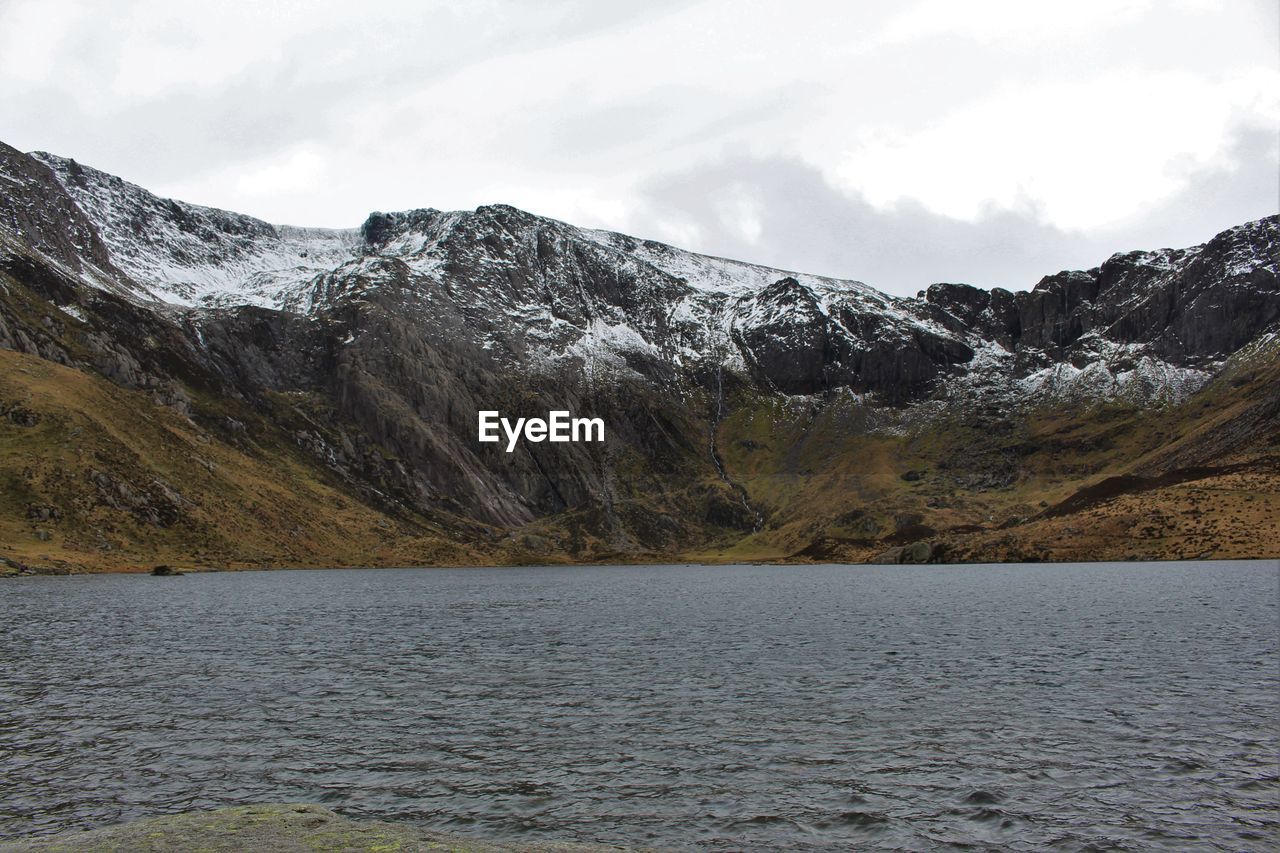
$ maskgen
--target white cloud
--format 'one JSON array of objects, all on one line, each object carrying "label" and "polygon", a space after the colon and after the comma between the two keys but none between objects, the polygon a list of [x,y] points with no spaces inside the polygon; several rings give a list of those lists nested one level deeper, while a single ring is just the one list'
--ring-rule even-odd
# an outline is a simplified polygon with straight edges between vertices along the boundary
[{"label": "white cloud", "polygon": [[349,2],[208,4],[154,0],[85,5],[59,0],[12,0],[0,9],[0,137],[15,146],[61,152],[162,192],[283,222],[351,226],[373,209],[460,208],[501,201],[598,228],[643,223],[649,234],[697,247],[728,229],[746,247],[776,236],[768,205],[786,192],[761,195],[755,185],[717,184],[714,203],[682,209],[666,206],[661,220],[643,216],[645,187],[742,159],[804,164],[861,207],[869,202],[898,224],[919,221],[893,212],[918,209],[974,223],[993,222],[1000,211],[1101,237],[1186,186],[1190,176],[1223,164],[1235,128],[1277,123],[1280,59],[1275,4],[1203,0],[820,2],[816,0],[653,0],[645,4],[565,0],[353,4]]},{"label": "white cloud", "polygon": [[256,65],[276,66],[283,60],[278,20],[271,13],[271,4],[213,3],[185,6],[162,0],[141,0],[124,10],[112,24],[110,32],[115,39],[114,73],[109,77],[109,93],[121,100],[149,99],[173,92],[215,92]]},{"label": "white cloud", "polygon": [[26,2],[12,2],[0,11],[0,79],[29,84],[42,82],[56,75],[58,68],[58,58],[67,34],[84,12],[83,4],[72,0],[26,0]]},{"label": "white cloud", "polygon": [[237,191],[249,196],[266,196],[282,193],[293,193],[309,190],[317,185],[325,176],[327,163],[324,157],[312,148],[304,147],[292,152],[281,158],[275,158],[255,169],[237,169],[234,178]]},{"label": "white cloud", "polygon": [[1136,18],[1152,9],[1154,0],[1076,0],[1070,3],[1028,2],[1024,0],[966,0],[960,3],[949,0],[925,0],[905,8],[888,23],[876,39],[876,43],[888,45],[933,37],[967,38],[1019,47],[1031,42],[1059,41],[1072,36],[1094,35],[1099,31]]},{"label": "white cloud", "polygon": [[748,184],[737,183],[732,185],[715,199],[714,207],[719,212],[722,223],[740,238],[748,243],[754,243],[759,239],[763,231],[763,202]]},{"label": "white cloud", "polygon": [[993,206],[1015,209],[1033,200],[1050,223],[1063,228],[1093,228],[1126,217],[1181,188],[1180,170],[1221,160],[1238,122],[1276,121],[1280,114],[1280,73],[1250,73],[1215,82],[1184,74],[1124,72],[1078,81],[1010,87],[946,115],[933,124],[911,132],[876,127],[864,130],[833,171],[842,184],[884,207],[907,198],[917,200],[934,212],[971,221]]}]

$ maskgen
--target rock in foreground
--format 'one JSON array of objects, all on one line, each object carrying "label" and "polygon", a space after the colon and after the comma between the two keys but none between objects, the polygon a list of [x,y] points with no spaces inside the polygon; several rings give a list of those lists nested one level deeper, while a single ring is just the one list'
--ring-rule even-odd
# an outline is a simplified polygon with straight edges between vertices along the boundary
[{"label": "rock in foreground", "polygon": [[244,806],[158,817],[101,829],[0,844],[0,853],[17,853],[21,851],[61,851],[85,853],[126,850],[141,853],[200,850],[215,853],[252,850],[297,853],[304,851],[456,851],[468,853],[506,853],[510,851],[543,851],[547,853],[622,850],[614,847],[547,842],[496,842],[467,839],[426,830],[411,825],[345,818],[315,803]]}]

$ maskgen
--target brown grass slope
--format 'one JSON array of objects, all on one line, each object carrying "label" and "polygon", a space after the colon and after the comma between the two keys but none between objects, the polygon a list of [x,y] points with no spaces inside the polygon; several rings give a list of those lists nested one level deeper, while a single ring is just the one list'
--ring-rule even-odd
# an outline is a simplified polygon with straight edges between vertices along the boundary
[{"label": "brown grass slope", "polygon": [[373,508],[316,472],[315,465],[281,435],[261,424],[238,446],[197,425],[194,420],[139,391],[124,389],[94,375],[15,352],[0,350],[0,555],[24,564],[63,570],[143,570],[159,563],[185,567],[329,566],[485,562],[486,555],[426,519],[395,518]]},{"label": "brown grass slope", "polygon": [[874,415],[849,398],[839,398],[816,411],[783,411],[775,401],[744,401],[723,428],[729,466],[771,517],[765,529],[730,548],[702,555],[711,558],[857,562],[875,560],[893,547],[923,541],[934,546],[930,559],[956,561],[1254,558],[1280,558],[1280,345],[1276,341],[1240,353],[1218,377],[1181,405],[1146,410],[1118,402],[1098,403],[1082,411],[1066,407],[1043,408],[1017,417],[958,409],[896,435],[867,431],[865,422]]}]

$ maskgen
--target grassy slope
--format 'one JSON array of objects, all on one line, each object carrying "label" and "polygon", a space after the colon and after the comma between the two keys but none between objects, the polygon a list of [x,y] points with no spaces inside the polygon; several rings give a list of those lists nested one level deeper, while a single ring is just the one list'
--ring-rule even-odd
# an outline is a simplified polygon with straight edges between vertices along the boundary
[{"label": "grassy slope", "polygon": [[[790,409],[777,400],[743,399],[722,426],[720,440],[730,474],[745,484],[754,500],[772,510],[770,526],[730,547],[698,553],[700,559],[867,561],[892,546],[922,539],[947,544],[948,560],[1062,560],[1280,556],[1280,349],[1274,341],[1267,350],[1249,354],[1183,405],[1148,411],[1119,403],[1097,404],[1088,410],[1046,409],[1016,421],[957,412],[900,435],[867,434],[867,413],[850,397],[840,397],[820,410]],[[1052,508],[1100,482],[1106,484],[1097,499],[1073,501],[1063,513]]]},{"label": "grassy slope", "polygon": [[10,351],[0,349],[0,405],[17,413],[0,419],[0,554],[22,562],[58,567],[121,570],[150,568],[154,564],[243,567],[266,565],[314,566],[484,562],[485,556],[416,520],[397,520],[378,511],[318,476],[314,465],[269,428],[256,429],[239,447],[205,430],[179,411],[157,404],[144,392],[123,389],[97,376]]}]

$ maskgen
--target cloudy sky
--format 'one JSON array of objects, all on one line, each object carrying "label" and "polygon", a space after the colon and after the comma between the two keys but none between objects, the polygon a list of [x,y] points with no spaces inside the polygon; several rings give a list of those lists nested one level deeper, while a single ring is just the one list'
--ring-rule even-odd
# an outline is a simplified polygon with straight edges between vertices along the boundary
[{"label": "cloudy sky", "polygon": [[499,201],[579,224],[655,238],[699,251],[862,280],[901,294],[941,280],[1025,289],[1047,272],[1094,265],[1116,250],[1198,243],[1225,227],[1276,212],[1280,193],[1280,22],[1275,0],[917,0],[913,2],[750,2],[746,0],[468,0],[461,2],[356,3],[0,0],[0,139],[23,150],[53,150],[167,195],[291,224],[353,226],[372,210],[463,208]]}]

